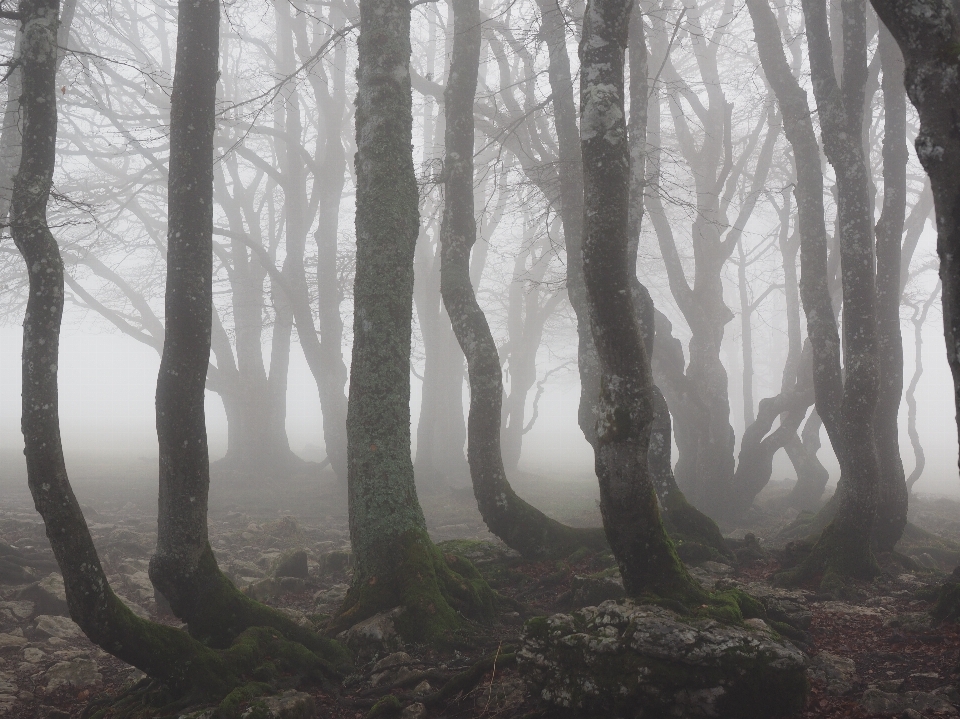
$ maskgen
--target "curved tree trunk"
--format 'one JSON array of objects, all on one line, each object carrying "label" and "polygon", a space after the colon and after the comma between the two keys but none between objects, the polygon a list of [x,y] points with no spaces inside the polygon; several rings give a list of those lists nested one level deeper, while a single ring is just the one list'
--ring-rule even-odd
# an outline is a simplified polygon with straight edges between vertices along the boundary
[{"label": "curved tree trunk", "polygon": [[18,7],[22,28],[21,79],[22,146],[10,204],[11,234],[26,263],[30,287],[23,329],[22,425],[29,487],[63,576],[70,615],[91,641],[122,660],[163,681],[177,692],[195,692],[198,697],[225,694],[239,679],[214,651],[178,630],[140,619],[115,595],[109,585],[79,505],[69,483],[61,444],[58,407],[59,342],[64,300],[64,270],[58,246],[47,224],[46,211],[55,165],[57,121],[55,74],[59,0],[23,0]]},{"label": "curved tree trunk", "polygon": [[921,308],[914,308],[914,316],[912,320],[914,325],[915,347],[915,369],[905,396],[908,407],[908,432],[915,457],[915,465],[906,482],[908,492],[912,493],[913,486],[920,478],[925,468],[925,455],[916,426],[917,408],[915,392],[923,372],[922,355],[922,328],[929,310],[939,294],[941,289],[939,281],[934,290],[928,297]]},{"label": "curved tree trunk", "polygon": [[480,55],[481,38],[478,0],[458,0],[455,9],[454,43],[449,78],[445,93],[446,127],[445,131],[444,190],[445,205],[441,233],[441,293],[455,333],[467,360],[471,393],[468,421],[468,458],[474,490],[482,516],[489,529],[509,546],[528,558],[565,557],[581,545],[601,550],[606,544],[602,531],[571,528],[549,518],[516,495],[506,477],[501,452],[501,417],[503,390],[501,367],[496,345],[483,312],[476,299],[469,272],[470,254],[477,238],[474,210],[474,106]]},{"label": "curved tree trunk", "polygon": [[595,451],[604,527],[630,597],[648,592],[679,597],[697,596],[701,593],[681,563],[660,519],[656,494],[649,472],[648,455],[651,424],[654,417],[652,372],[638,324],[627,264],[630,196],[630,162],[624,106],[624,58],[632,0],[593,0],[587,5],[580,48],[581,70],[581,138],[585,193],[583,264],[592,332],[602,374]]}]

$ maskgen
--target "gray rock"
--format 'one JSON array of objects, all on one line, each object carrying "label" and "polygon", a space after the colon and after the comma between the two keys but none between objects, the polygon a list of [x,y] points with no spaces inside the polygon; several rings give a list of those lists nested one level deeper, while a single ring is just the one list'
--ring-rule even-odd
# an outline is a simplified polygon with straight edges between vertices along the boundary
[{"label": "gray rock", "polygon": [[624,598],[625,594],[622,578],[618,576],[575,576],[571,583],[574,607],[595,606],[607,600]]},{"label": "gray rock", "polygon": [[14,676],[0,671],[0,694],[15,694],[17,690],[17,687]]},{"label": "gray rock", "polygon": [[737,715],[763,717],[802,709],[806,691],[805,656],[791,644],[767,634],[708,620],[687,620],[668,610],[627,601],[620,603],[610,601],[566,615],[560,614],[527,622],[518,659],[521,671],[544,702],[558,706],[607,716],[628,715],[726,716]]},{"label": "gray rock", "polygon": [[416,702],[404,708],[400,715],[401,719],[424,719],[427,714],[425,704],[418,702]]},{"label": "gray rock", "polygon": [[884,621],[883,626],[887,628],[896,628],[907,633],[921,633],[929,631],[931,627],[931,619],[930,615],[924,612],[910,612],[908,613],[898,614]]},{"label": "gray rock", "polygon": [[392,610],[375,615],[355,625],[337,636],[338,640],[345,644],[361,658],[370,657],[385,652],[393,652],[400,649],[400,641],[394,625],[394,620],[402,611],[401,606]]},{"label": "gray rock", "polygon": [[59,573],[52,573],[46,577],[23,588],[17,592],[15,599],[31,601],[35,604],[35,610],[37,614],[69,616],[65,589],[62,577]]},{"label": "gray rock", "polygon": [[101,680],[101,674],[97,671],[98,667],[94,660],[78,658],[72,660],[59,662],[51,667],[46,673],[47,683],[46,687],[47,691],[51,691],[61,686],[83,687],[93,685]]},{"label": "gray rock", "polygon": [[883,716],[900,716],[909,710],[913,710],[921,715],[937,714],[944,715],[956,715],[959,711],[942,697],[934,693],[911,691],[897,694],[882,691],[876,688],[870,688],[864,694],[861,700],[861,705],[867,713]]},{"label": "gray rock", "polygon": [[25,662],[32,663],[36,663],[40,661],[45,657],[45,653],[37,647],[26,647],[23,652],[23,658]]},{"label": "gray rock", "polygon": [[28,640],[22,636],[18,636],[14,634],[0,633],[0,650],[6,649],[11,647],[18,648],[25,646],[28,642]]},{"label": "gray rock", "polygon": [[341,583],[342,584],[336,584],[326,590],[319,591],[314,595],[314,599],[317,604],[317,611],[321,611],[331,613],[340,607],[349,589],[349,585]]},{"label": "gray rock", "polygon": [[409,654],[401,651],[390,654],[381,659],[373,666],[373,673],[382,672],[391,669],[412,664],[413,660]]},{"label": "gray rock", "polygon": [[841,696],[852,690],[854,684],[858,679],[855,664],[853,660],[827,652],[820,652],[812,661],[809,672],[812,679],[817,680],[826,685],[828,694],[835,696]]},{"label": "gray rock", "polygon": [[70,619],[66,617],[51,615],[42,615],[37,617],[36,624],[36,629],[49,637],[56,637],[62,639],[70,639],[82,635],[82,631],[78,625]]},{"label": "gray rock", "polygon": [[26,600],[18,601],[6,601],[0,602],[0,609],[9,611],[12,615],[18,619],[28,619],[33,615],[35,607],[33,602]]},{"label": "gray rock", "polygon": [[304,579],[308,577],[308,567],[307,554],[303,549],[286,553],[278,559],[273,574],[277,577],[292,577]]},{"label": "gray rock", "polygon": [[263,700],[264,708],[268,719],[314,719],[317,715],[317,709],[313,697],[306,693],[290,690],[276,696],[269,697]]}]

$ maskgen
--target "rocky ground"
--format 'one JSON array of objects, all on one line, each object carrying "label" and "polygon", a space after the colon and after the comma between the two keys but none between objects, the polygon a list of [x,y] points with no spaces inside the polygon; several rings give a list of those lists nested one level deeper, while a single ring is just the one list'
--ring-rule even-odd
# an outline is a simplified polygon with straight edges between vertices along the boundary
[{"label": "rocky ground", "polygon": [[[737,566],[708,562],[692,571],[709,588],[741,587],[762,601],[770,617],[790,620],[793,644],[804,653],[811,690],[803,717],[915,717],[956,715],[960,704],[954,673],[960,659],[960,628],[954,624],[933,624],[928,613],[936,587],[960,559],[951,541],[960,537],[960,503],[936,498],[919,498],[912,504],[911,519],[926,532],[913,529],[901,549],[915,559],[912,566],[888,557],[882,577],[842,598],[819,595],[814,586],[790,592],[770,587],[769,579],[785,559],[777,533],[797,515],[778,506],[784,487],[776,484],[733,536],[755,533],[766,554],[743,553]],[[349,640],[363,653],[356,670],[338,689],[291,692],[272,701],[273,716],[306,717],[312,704],[320,717],[362,719],[388,694],[396,717],[550,717],[519,673],[516,658],[525,619],[597,604],[622,594],[609,555],[574,555],[562,562],[525,562],[486,532],[469,488],[422,494],[431,535],[449,551],[463,552],[511,604],[495,626],[482,628],[458,648],[443,652],[398,644],[385,621],[355,631]],[[88,717],[143,678],[141,674],[91,645],[67,616],[63,589],[40,523],[24,487],[6,483],[0,498],[0,716],[35,718]],[[305,623],[319,624],[336,609],[351,579],[344,492],[328,476],[305,474],[264,491],[220,476],[211,493],[210,531],[212,544],[224,571],[249,592]],[[79,482],[76,490],[113,588],[139,614],[172,623],[159,612],[146,570],[155,539],[155,497],[149,484]],[[580,526],[599,523],[594,484],[573,480],[556,484],[528,474],[515,480],[518,491],[556,517]]]}]

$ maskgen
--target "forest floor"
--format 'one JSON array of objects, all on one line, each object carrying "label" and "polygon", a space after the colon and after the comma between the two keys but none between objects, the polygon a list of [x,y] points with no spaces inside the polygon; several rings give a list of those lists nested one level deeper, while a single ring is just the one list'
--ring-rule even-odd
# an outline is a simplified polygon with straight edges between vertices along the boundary
[{"label": "forest floor", "polygon": [[[812,585],[795,594],[810,618],[800,646],[810,657],[811,692],[803,717],[915,717],[957,714],[960,703],[955,672],[960,658],[960,627],[954,624],[932,625],[928,616],[934,589],[960,559],[947,543],[960,540],[960,503],[949,498],[915,496],[910,517],[916,527],[900,548],[916,560],[911,570],[887,557],[882,576],[842,599],[819,595]],[[485,627],[457,650],[440,652],[422,647],[394,647],[398,652],[364,659],[336,692],[310,690],[322,718],[362,719],[379,698],[392,692],[408,707],[403,718],[553,717],[539,706],[513,665],[495,667],[465,691],[439,703],[428,698],[450,679],[484,657],[508,656],[519,639],[524,618],[569,610],[576,605],[582,578],[610,569],[610,555],[576,556],[561,562],[526,562],[497,542],[485,529],[469,488],[420,491],[431,536],[451,551],[461,551],[472,560],[495,588],[523,611],[505,613],[494,627]],[[68,619],[51,568],[52,554],[25,487],[0,480],[0,546],[11,545],[37,561],[17,582],[0,584],[0,714],[6,719],[81,719],[139,680],[143,675],[93,646]],[[269,494],[225,476],[215,477],[210,506],[210,541],[226,574],[302,622],[319,621],[336,609],[349,584],[349,569],[336,560],[349,550],[345,493],[328,474],[307,473],[272,485]],[[157,607],[146,570],[155,540],[156,502],[150,483],[76,480],[77,493],[113,588],[137,613],[157,619]],[[778,533],[797,516],[778,503],[788,487],[774,482],[732,537],[754,533],[768,552],[765,557],[732,565],[708,562],[692,571],[706,587],[768,583],[785,558]],[[595,484],[578,477],[554,481],[522,473],[514,479],[517,492],[560,520],[580,526],[599,525]],[[269,580],[270,572],[284,552],[304,548],[309,556],[307,577]]]}]

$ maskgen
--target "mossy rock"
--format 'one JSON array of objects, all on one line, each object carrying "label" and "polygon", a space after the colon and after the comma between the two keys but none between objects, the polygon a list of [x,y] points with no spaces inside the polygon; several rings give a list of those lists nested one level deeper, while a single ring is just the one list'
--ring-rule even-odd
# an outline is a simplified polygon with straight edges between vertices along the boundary
[{"label": "mossy rock", "polygon": [[287,577],[306,579],[308,576],[308,559],[307,554],[304,550],[300,549],[286,552],[277,560],[273,572],[273,576],[278,578]]},{"label": "mossy rock", "polygon": [[935,605],[931,611],[931,615],[936,622],[960,622],[960,567],[957,567],[947,581],[939,588]]},{"label": "mossy rock", "polygon": [[[807,694],[804,655],[787,641],[769,631],[721,623],[711,619],[686,619],[667,609],[626,600],[621,602],[609,601],[565,615],[529,620],[518,657],[522,673],[545,703],[582,715],[630,717],[665,716],[720,716],[731,719],[766,719],[799,714]],[[731,613],[744,614],[741,605],[758,609],[738,595],[725,595]]]}]

